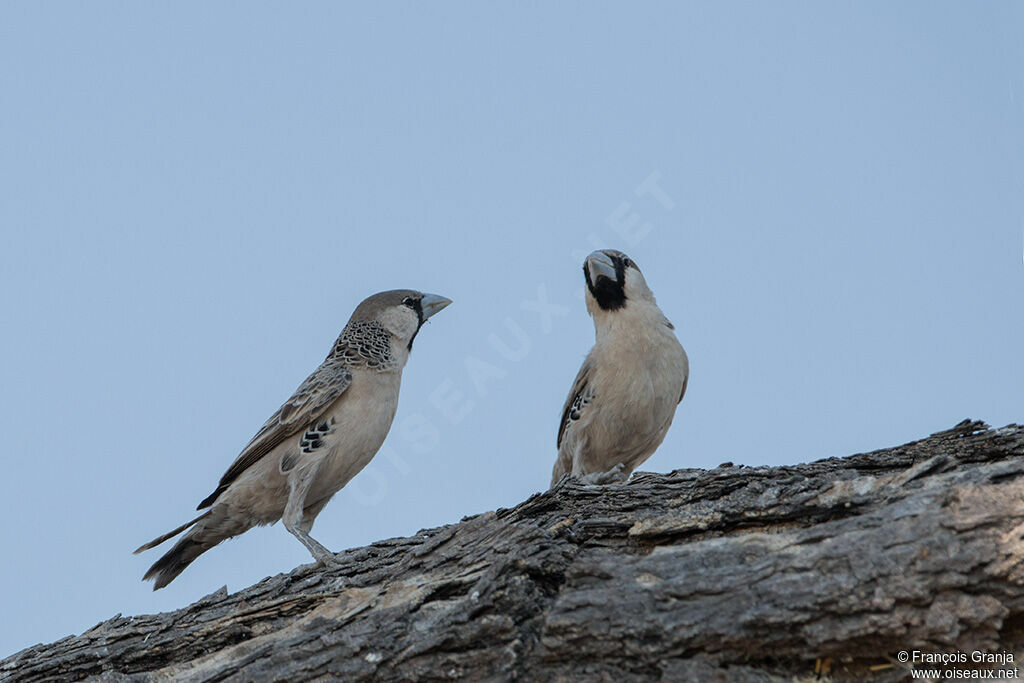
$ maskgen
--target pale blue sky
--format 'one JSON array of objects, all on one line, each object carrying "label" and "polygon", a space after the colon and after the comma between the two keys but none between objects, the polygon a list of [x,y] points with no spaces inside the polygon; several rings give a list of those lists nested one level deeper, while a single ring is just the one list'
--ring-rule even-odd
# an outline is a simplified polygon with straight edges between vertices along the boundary
[{"label": "pale blue sky", "polygon": [[[623,249],[640,265],[691,358],[692,380],[668,439],[642,469],[798,462],[903,443],[973,416],[999,425],[1024,419],[1024,371],[1021,364],[1024,288],[1024,5],[1017,3],[481,3],[64,3],[6,2],[0,5],[0,312],[0,427],[4,433],[0,655],[86,629],[106,617],[178,608],[226,584],[233,591],[311,559],[281,525],[251,532],[206,554],[166,589],[154,594],[139,578],[160,551],[132,557],[131,549],[186,520],[261,423],[320,361],[358,301],[377,290],[406,287],[441,293],[456,301],[421,333],[405,375],[398,417],[384,451],[321,514],[313,535],[337,551],[519,502],[549,483],[560,406],[594,334],[581,299],[580,255],[597,245]],[[530,308],[540,288],[562,309],[547,321]],[[652,176],[665,195],[635,192]],[[636,215],[631,231],[612,228]]]}]

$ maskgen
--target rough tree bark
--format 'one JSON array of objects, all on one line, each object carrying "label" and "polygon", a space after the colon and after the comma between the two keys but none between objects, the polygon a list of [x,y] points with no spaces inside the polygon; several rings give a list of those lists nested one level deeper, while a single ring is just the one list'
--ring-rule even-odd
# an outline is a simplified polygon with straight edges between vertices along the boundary
[{"label": "rough tree bark", "polygon": [[346,552],[344,568],[324,572],[308,564],[231,595],[224,589],[174,613],[108,619],[81,635],[29,648],[0,663],[0,679],[26,681],[99,678],[110,681],[372,679],[427,680],[760,680],[814,678],[816,666],[832,679],[903,680],[910,665],[898,662],[897,652],[1024,652],[1024,438],[1024,428],[1014,425],[995,430],[966,420],[952,429],[900,447],[794,466],[719,468],[636,475],[626,484],[591,488],[570,480],[515,507],[469,517],[458,523]]}]

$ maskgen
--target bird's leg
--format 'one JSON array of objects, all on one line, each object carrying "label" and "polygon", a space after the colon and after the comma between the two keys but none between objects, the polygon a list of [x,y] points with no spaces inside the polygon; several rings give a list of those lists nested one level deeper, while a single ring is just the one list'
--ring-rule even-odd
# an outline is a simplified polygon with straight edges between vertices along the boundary
[{"label": "bird's leg", "polygon": [[591,485],[601,485],[624,482],[629,477],[625,472],[625,467],[623,463],[618,463],[608,471],[599,473],[593,473],[580,477],[580,481],[584,484]]},{"label": "bird's leg", "polygon": [[338,563],[333,553],[310,536],[309,531],[312,525],[312,520],[307,524],[303,523],[303,515],[305,499],[310,487],[315,479],[318,467],[314,465],[293,469],[289,476],[289,496],[283,516],[284,527],[297,538],[309,551],[318,564],[326,566],[337,566]]}]

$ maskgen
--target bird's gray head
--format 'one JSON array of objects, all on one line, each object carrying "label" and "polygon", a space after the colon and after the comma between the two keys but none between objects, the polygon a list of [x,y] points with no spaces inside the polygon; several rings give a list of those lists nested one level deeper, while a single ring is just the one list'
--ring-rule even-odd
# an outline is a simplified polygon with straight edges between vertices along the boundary
[{"label": "bird's gray head", "polygon": [[425,321],[450,304],[451,300],[439,295],[419,292],[414,290],[389,290],[372,295],[359,304],[349,322],[349,326],[360,323],[378,323],[392,338],[395,346],[405,347],[406,351],[411,350],[412,342]]},{"label": "bird's gray head", "polygon": [[627,307],[631,301],[654,303],[654,297],[637,265],[625,254],[616,250],[606,249],[592,252],[584,261],[583,267],[587,288],[587,309],[593,314],[598,311],[611,312]]}]

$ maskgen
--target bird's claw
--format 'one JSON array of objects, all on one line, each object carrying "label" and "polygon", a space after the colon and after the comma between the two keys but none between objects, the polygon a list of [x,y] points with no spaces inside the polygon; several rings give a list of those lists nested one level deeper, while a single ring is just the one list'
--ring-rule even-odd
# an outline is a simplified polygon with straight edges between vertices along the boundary
[{"label": "bird's claw", "polygon": [[345,565],[337,556],[337,555],[329,551],[318,553],[315,557],[317,566],[326,569],[337,569]]},{"label": "bird's claw", "polygon": [[599,473],[592,473],[579,478],[582,484],[589,485],[604,485],[623,482],[629,477],[625,472],[625,467],[623,463],[618,463],[608,471]]},{"label": "bird's claw", "polygon": [[339,557],[328,549],[312,539],[308,538],[303,542],[309,541],[307,547],[314,561],[312,565],[305,565],[313,568],[310,570],[314,572],[337,570],[345,566]]}]

